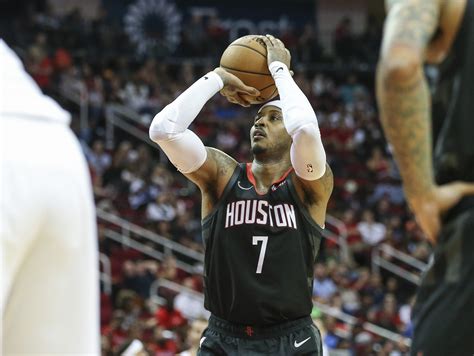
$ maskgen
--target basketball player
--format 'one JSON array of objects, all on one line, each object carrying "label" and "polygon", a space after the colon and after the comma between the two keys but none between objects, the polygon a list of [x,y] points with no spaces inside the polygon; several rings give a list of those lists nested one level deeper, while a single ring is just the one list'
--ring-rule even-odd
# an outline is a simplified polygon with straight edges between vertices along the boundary
[{"label": "basketball player", "polygon": [[[427,237],[436,244],[433,263],[424,277],[413,313],[414,323],[413,355],[472,355],[474,351],[474,195],[474,65],[474,0],[393,0],[388,3],[389,12],[385,24],[385,31],[377,78],[377,90],[382,122],[387,138],[393,146],[395,158],[400,168],[407,200]],[[431,100],[423,68],[424,63],[437,64],[439,69],[439,79]]]},{"label": "basketball player", "polygon": [[174,165],[200,188],[202,195],[203,238],[205,243],[205,306],[211,313],[208,327],[202,336],[199,355],[293,355],[298,354],[321,355],[321,340],[319,332],[311,321],[313,267],[318,251],[325,220],[326,206],[333,187],[332,173],[328,167],[315,113],[306,97],[293,80],[289,70],[290,54],[281,41],[271,36],[261,36],[267,47],[269,68],[278,89],[281,100],[272,101],[262,106],[255,117],[250,132],[251,147],[254,157],[253,163],[241,164],[219,150],[204,147],[201,141],[188,127],[207,101],[220,90],[231,101],[245,106],[249,104],[242,94],[258,97],[259,91],[245,85],[236,77],[219,68],[201,78],[155,116],[150,128],[151,139],[159,144]]},{"label": "basketball player", "polygon": [[12,50],[0,39],[0,232],[2,270],[1,275],[1,307],[3,330],[3,355],[53,355],[99,355],[98,279],[96,226],[90,177],[79,143],[69,127],[70,115],[50,98],[42,94],[38,86],[25,71],[20,60]]}]

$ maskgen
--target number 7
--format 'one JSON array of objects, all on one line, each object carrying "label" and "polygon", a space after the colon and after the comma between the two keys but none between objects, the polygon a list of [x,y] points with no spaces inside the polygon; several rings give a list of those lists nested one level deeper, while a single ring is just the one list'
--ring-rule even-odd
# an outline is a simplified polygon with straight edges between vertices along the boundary
[{"label": "number 7", "polygon": [[262,245],[259,256],[258,261],[256,272],[257,274],[261,274],[265,255],[267,245],[268,237],[269,236],[253,236],[253,245],[257,245],[261,240],[262,244]]}]

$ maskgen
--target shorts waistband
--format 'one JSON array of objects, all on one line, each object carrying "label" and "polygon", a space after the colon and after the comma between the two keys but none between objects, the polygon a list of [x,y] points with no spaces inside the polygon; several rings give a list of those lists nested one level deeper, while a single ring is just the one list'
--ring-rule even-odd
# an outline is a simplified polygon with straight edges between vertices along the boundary
[{"label": "shorts waistband", "polygon": [[229,322],[214,315],[211,315],[209,321],[209,328],[222,333],[235,337],[251,339],[263,339],[273,337],[278,337],[292,332],[309,325],[314,324],[310,316],[309,316],[278,324],[267,327],[260,327],[249,325],[242,325]]}]

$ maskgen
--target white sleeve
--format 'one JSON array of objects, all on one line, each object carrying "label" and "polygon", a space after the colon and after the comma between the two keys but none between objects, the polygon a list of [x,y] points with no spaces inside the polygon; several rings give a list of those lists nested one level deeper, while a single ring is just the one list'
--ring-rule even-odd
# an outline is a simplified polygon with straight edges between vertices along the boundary
[{"label": "white sleeve", "polygon": [[320,178],[324,175],[326,168],[326,156],[320,133],[316,115],[310,103],[304,94],[294,81],[287,66],[283,62],[274,61],[269,66],[270,71],[275,81],[279,93],[282,106],[283,120],[288,133],[290,134],[293,140],[290,153],[292,165],[297,175],[306,180],[315,180]]},{"label": "white sleeve", "polygon": [[193,84],[176,99],[155,116],[151,124],[149,131],[150,138],[160,146],[170,160],[181,173],[191,173],[200,168],[207,158],[206,150],[204,145],[197,135],[188,129],[189,126],[201,110],[207,101],[221,89],[223,88],[223,83],[219,75],[213,72],[209,72]]}]

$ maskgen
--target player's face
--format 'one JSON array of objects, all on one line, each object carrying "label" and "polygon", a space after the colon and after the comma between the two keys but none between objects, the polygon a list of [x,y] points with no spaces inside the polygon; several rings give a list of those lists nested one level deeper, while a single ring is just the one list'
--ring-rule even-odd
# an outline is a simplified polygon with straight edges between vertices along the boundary
[{"label": "player's face", "polygon": [[277,152],[281,150],[285,151],[288,150],[291,145],[291,137],[287,132],[283,122],[283,117],[280,107],[272,106],[265,107],[257,113],[254,119],[254,123],[250,131],[250,136],[252,152],[256,154],[267,152],[270,150]]}]

